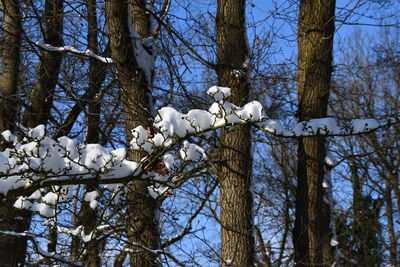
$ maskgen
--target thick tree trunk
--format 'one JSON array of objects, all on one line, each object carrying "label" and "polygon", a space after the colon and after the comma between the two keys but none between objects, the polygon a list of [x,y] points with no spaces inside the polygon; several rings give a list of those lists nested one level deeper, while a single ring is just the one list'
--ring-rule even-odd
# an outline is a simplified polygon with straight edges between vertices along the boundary
[{"label": "thick tree trunk", "polygon": [[[128,6],[125,0],[111,0],[106,2],[106,16],[109,33],[112,55],[115,61],[118,72],[118,79],[122,92],[124,102],[123,104],[126,132],[128,140],[132,138],[131,130],[139,125],[146,127],[150,127],[151,123],[150,118],[150,111],[152,107],[151,93],[149,87],[150,82],[143,69],[141,69],[135,57],[133,44],[129,34],[129,25]],[[157,266],[157,256],[139,247],[141,246],[152,249],[157,249],[159,246],[159,240],[158,223],[155,216],[158,208],[157,202],[148,195],[148,182],[142,181],[134,181],[131,185],[127,197],[128,204],[127,215],[127,229],[129,241],[138,246],[131,246],[130,260],[131,266],[139,266],[148,267]],[[130,9],[132,13],[135,29],[138,33],[140,37],[146,37],[149,32],[149,18],[145,11],[145,0],[136,0],[131,2]],[[139,153],[130,151],[128,155],[130,159],[138,161],[144,156],[143,153]]]},{"label": "thick tree trunk", "polygon": [[[34,127],[40,124],[47,124],[47,123],[51,116],[51,110],[53,103],[52,99],[58,78],[62,57],[61,53],[42,50],[40,57],[40,62],[36,74],[37,76],[35,86],[31,93],[30,100],[30,105],[25,114],[23,124],[28,127]],[[63,45],[62,35],[63,29],[63,0],[46,0],[45,5],[45,11],[42,20],[44,40],[44,43],[57,47]]]},{"label": "thick tree trunk", "polygon": [[20,56],[21,19],[18,1],[8,0],[0,0],[0,7],[3,17],[2,19],[3,37],[1,48],[1,55],[2,61],[0,77],[0,131],[8,130],[13,130],[15,125],[14,124],[17,112],[17,83],[19,74]]},{"label": "thick tree trunk", "polygon": [[[329,225],[330,219],[323,197],[323,181],[325,173],[324,164],[326,154],[325,137],[305,137],[299,138],[298,157],[298,179],[296,197],[296,216],[294,234],[295,261],[297,266],[330,266],[333,262],[333,249],[330,245],[331,231]],[[334,31],[335,0],[319,0],[315,1],[301,0],[298,33],[298,78],[299,120],[302,121],[314,118],[326,117],[327,113],[328,101],[331,84],[333,39]]]},{"label": "thick tree trunk", "polygon": [[[252,160],[250,126],[240,126],[230,130],[221,130],[221,148],[220,152],[221,160],[221,165],[218,175],[220,182],[221,222],[221,248],[222,266],[226,266],[230,261],[232,266],[239,266],[244,267],[253,266],[254,248],[252,213],[252,195],[250,189]],[[237,105],[243,105],[248,101],[249,87],[247,77],[246,58],[248,54],[245,25],[245,0],[218,0],[217,23],[218,65],[217,72],[220,86],[230,87],[232,91],[231,102]]]},{"label": "thick tree trunk", "polygon": [[[13,131],[15,127],[15,119],[17,116],[17,83],[19,74],[20,54],[21,15],[18,1],[10,0],[0,0],[0,7],[3,17],[3,40],[1,52],[2,62],[0,77],[0,132],[7,130]],[[0,262],[2,266],[23,266],[25,262],[26,242],[25,238],[0,235]],[[29,220],[25,220],[29,217],[29,212],[25,211],[17,210],[13,207],[14,200],[7,200],[0,203],[0,230],[4,231],[23,232],[29,228]],[[1,146],[0,150],[4,150],[6,146]]]}]

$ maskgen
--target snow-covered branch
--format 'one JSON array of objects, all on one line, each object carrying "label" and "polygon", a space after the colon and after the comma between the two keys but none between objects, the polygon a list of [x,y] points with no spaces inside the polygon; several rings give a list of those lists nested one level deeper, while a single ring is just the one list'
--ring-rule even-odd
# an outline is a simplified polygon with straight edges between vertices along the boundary
[{"label": "snow-covered branch", "polygon": [[34,44],[39,47],[45,50],[52,52],[69,52],[74,54],[93,58],[98,60],[104,63],[109,64],[113,63],[113,62],[112,58],[107,57],[103,57],[94,53],[94,52],[88,49],[84,51],[83,50],[79,50],[71,46],[64,46],[60,47],[52,46],[52,45],[39,42],[35,42]]},{"label": "snow-covered branch", "polygon": [[[130,149],[146,151],[148,155],[139,162],[130,161],[126,157],[127,151],[123,148],[115,150],[110,150],[97,144],[82,145],[64,136],[56,140],[47,136],[43,124],[33,129],[25,129],[25,139],[20,140],[8,130],[1,134],[3,142],[8,142],[9,148],[0,153],[0,196],[7,197],[20,197],[15,205],[20,208],[27,208],[50,217],[54,212],[48,205],[53,205],[58,201],[66,201],[70,198],[67,193],[63,195],[58,194],[63,190],[69,192],[68,185],[83,184],[124,184],[136,179],[147,179],[152,180],[156,183],[168,183],[172,180],[174,173],[184,161],[198,162],[207,158],[204,148],[194,143],[187,142],[190,137],[210,137],[215,129],[245,124],[251,124],[266,133],[289,138],[304,136],[330,136],[353,135],[369,132],[389,125],[396,121],[390,120],[383,124],[379,124],[375,119],[356,119],[340,127],[334,118],[315,119],[299,123],[290,129],[286,129],[282,124],[275,120],[268,119],[260,102],[253,101],[240,108],[225,100],[230,96],[230,88],[213,86],[206,92],[214,101],[208,110],[194,109],[185,114],[170,107],[164,107],[158,111],[152,129],[145,128],[140,126],[132,130],[133,138],[130,143]],[[177,146],[181,148],[176,155],[168,153]],[[163,167],[158,169],[153,167],[160,163]],[[43,189],[53,187],[50,192]],[[33,205],[32,203],[39,200],[39,204]],[[148,134],[154,130],[156,134]]]},{"label": "snow-covered branch", "polygon": [[[208,110],[204,110],[194,109],[185,114],[181,113],[173,108],[169,107],[164,107],[159,110],[154,122],[154,127],[157,132],[151,139],[147,138],[147,131],[144,127],[140,126],[133,130],[134,139],[130,142],[133,149],[142,149],[151,154],[157,148],[166,147],[190,136],[202,136],[207,137],[211,135],[213,130],[245,124],[251,124],[266,133],[281,137],[291,138],[313,136],[344,136],[361,134],[385,127],[398,122],[393,119],[388,119],[385,123],[380,124],[374,119],[355,119],[350,122],[340,126],[334,118],[321,118],[300,122],[290,129],[285,128],[282,123],[268,118],[262,105],[258,101],[253,101],[241,107],[237,106],[225,100],[230,96],[230,89],[228,88],[214,86],[207,91],[208,95],[213,98],[214,102]],[[197,157],[193,156],[194,160],[203,153],[198,149]]]}]

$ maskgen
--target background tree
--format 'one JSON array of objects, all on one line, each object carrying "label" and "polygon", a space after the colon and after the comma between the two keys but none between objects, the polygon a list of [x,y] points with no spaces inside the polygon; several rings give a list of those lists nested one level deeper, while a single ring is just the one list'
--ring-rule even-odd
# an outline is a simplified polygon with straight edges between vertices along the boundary
[{"label": "background tree", "polygon": [[[347,171],[338,173],[352,186],[351,201],[348,205],[352,207],[352,214],[343,214],[337,219],[341,221],[342,230],[342,236],[346,239],[341,248],[344,253],[357,261],[359,265],[368,266],[373,262],[377,265],[385,261],[389,261],[394,265],[398,264],[397,250],[399,241],[395,232],[398,225],[395,221],[398,216],[398,199],[397,189],[398,162],[393,157],[397,152],[397,125],[380,133],[373,133],[363,136],[344,139],[341,143],[335,142],[335,146],[339,147],[338,154],[345,160],[343,165]],[[373,37],[356,30],[352,36],[343,43],[340,51],[343,64],[335,80],[334,104],[340,105],[336,112],[337,116],[345,118],[351,113],[357,116],[371,116],[378,117],[397,116],[398,98],[397,94],[398,84],[397,69],[398,65],[396,57],[398,41],[394,36],[398,30],[386,29],[384,37],[378,34]],[[351,71],[355,66],[358,71]],[[359,47],[365,48],[361,51]]]}]

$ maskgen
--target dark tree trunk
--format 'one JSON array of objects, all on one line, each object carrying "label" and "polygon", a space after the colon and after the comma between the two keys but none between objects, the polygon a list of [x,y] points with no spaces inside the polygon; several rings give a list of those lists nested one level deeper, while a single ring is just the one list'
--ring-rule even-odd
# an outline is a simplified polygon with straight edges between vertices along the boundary
[{"label": "dark tree trunk", "polygon": [[[104,81],[107,69],[107,66],[103,63],[95,59],[91,58],[89,60],[89,84],[87,104],[87,122],[86,143],[90,144],[95,143],[99,143],[100,116],[101,110],[101,105],[100,92],[101,86]],[[98,30],[96,4],[96,0],[87,0],[88,19],[88,49],[98,55],[98,44],[97,40],[98,36]],[[86,235],[91,233],[95,228],[98,222],[98,215],[96,209],[92,209],[87,201],[83,201],[80,208],[78,216],[77,225],[84,225],[84,230]],[[101,266],[100,249],[101,245],[98,240],[92,239],[90,242],[86,243],[87,257],[84,261],[89,267],[96,267]],[[80,256],[79,247],[81,246],[79,238],[73,238],[71,249],[75,261]],[[84,191],[87,192],[96,191],[99,187],[96,185],[86,185]]]},{"label": "dark tree trunk", "polygon": [[[2,26],[3,30],[3,40],[1,52],[2,62],[0,77],[0,132],[7,130],[13,131],[15,127],[15,120],[17,116],[17,83],[19,74],[21,21],[19,2],[12,0],[0,0],[0,7],[3,17],[3,22]],[[23,266],[25,263],[25,256],[27,241],[25,238],[6,236],[8,235],[0,235],[0,262],[2,266]],[[0,203],[0,230],[5,231],[22,232],[29,229],[29,220],[25,220],[29,217],[29,212],[25,211],[17,210],[13,207],[15,200],[7,200]],[[0,151],[4,150],[6,146],[1,146]]]},{"label": "dark tree trunk", "polygon": [[[100,94],[99,96],[101,86],[105,78],[106,70],[105,66],[97,60],[90,58],[89,61],[89,93],[90,97],[88,105],[87,118],[87,124],[86,143],[99,143],[100,138],[99,137],[101,106]],[[97,40],[98,36],[97,19],[96,4],[96,0],[87,0],[88,16],[88,49],[98,55],[98,44]],[[84,226],[85,234],[88,234],[94,230],[97,224],[98,216],[96,209],[91,208],[88,202],[84,201],[82,204],[79,216],[80,224]],[[100,243],[95,239],[94,239],[87,243],[88,257],[87,266],[92,267],[97,267],[101,266],[101,259],[99,253]],[[97,185],[88,185],[85,188],[85,192],[97,191],[98,187]]]},{"label": "dark tree trunk", "polygon": [[[124,0],[111,0],[106,2],[106,16],[111,47],[112,56],[115,61],[118,73],[118,79],[122,92],[125,124],[128,141],[132,138],[131,129],[141,125],[147,127],[151,127],[150,112],[152,105],[151,94],[149,86],[151,82],[140,67],[135,58],[133,46],[129,33],[128,18],[128,8],[131,10],[133,18],[135,30],[139,33],[140,37],[147,37],[149,33],[149,18],[145,11],[145,0],[132,0],[130,8]],[[131,185],[127,197],[128,204],[127,213],[127,229],[129,241],[138,245],[153,249],[159,248],[159,240],[158,223],[156,219],[155,213],[158,207],[157,202],[148,195],[148,182],[144,181],[134,181]],[[137,246],[130,247],[134,252],[130,253],[130,260],[131,266],[140,266],[147,267],[158,266],[156,255],[144,250]],[[143,153],[134,152],[130,151],[128,155],[130,159],[138,161],[144,156]]]},{"label": "dark tree trunk", "polygon": [[[330,218],[326,203],[324,203],[323,195],[324,191],[322,185],[325,173],[324,164],[326,153],[325,137],[305,137],[298,140],[298,177],[296,197],[296,216],[294,234],[295,261],[297,266],[330,266],[333,262],[333,249],[330,245],[331,231],[329,226]],[[332,62],[332,54],[335,14],[335,0],[320,0],[314,1],[300,0],[300,8],[298,34],[298,83],[299,117],[300,121],[316,118],[326,117],[331,84]]]},{"label": "dark tree trunk", "polygon": [[[101,108],[101,99],[99,99],[100,95],[99,95],[102,83],[104,82],[107,67],[102,63],[96,59],[90,58],[89,61],[89,93],[90,97],[89,99],[87,119],[88,125],[86,139],[86,143],[98,143],[100,139],[99,136],[100,116]],[[88,16],[88,49],[92,51],[96,54],[98,54],[98,40],[97,42],[98,34],[97,14],[96,9],[96,0],[87,0]]]},{"label": "dark tree trunk", "polygon": [[[221,248],[222,266],[226,266],[228,259],[232,262],[230,266],[239,266],[244,267],[253,266],[254,246],[252,215],[252,195],[250,191],[252,159],[251,150],[251,135],[249,126],[240,126],[230,130],[222,129],[221,134],[221,147],[220,154],[221,164],[218,176],[220,183],[221,221]],[[249,86],[247,79],[246,57],[249,55],[246,40],[245,13],[245,0],[219,0],[216,23],[218,51],[217,50],[218,63],[217,72],[220,86],[230,87],[232,94],[230,101],[237,105],[243,105],[248,102]]]},{"label": "dark tree trunk", "polygon": [[[47,123],[51,116],[51,110],[53,103],[52,99],[58,78],[62,57],[61,53],[42,50],[40,57],[40,62],[36,74],[37,76],[35,86],[31,93],[30,100],[30,105],[25,114],[23,124],[28,127],[34,127],[40,124],[47,124]],[[62,35],[63,29],[63,0],[46,0],[45,5],[45,11],[42,19],[44,43],[57,47],[63,45]]]},{"label": "dark tree trunk", "polygon": [[[36,82],[30,96],[30,105],[25,112],[23,125],[32,128],[40,124],[44,124],[46,125],[51,117],[51,110],[53,103],[53,96],[55,89],[61,64],[62,55],[59,53],[51,52],[44,50],[41,52],[39,65],[36,74]],[[44,15],[42,19],[44,43],[56,46],[62,46],[63,20],[63,0],[46,0],[45,5]],[[56,252],[57,240],[57,230],[50,226],[49,231],[48,252]],[[24,219],[26,222],[30,221],[32,214],[28,213]],[[28,230],[28,226],[25,230]]]}]

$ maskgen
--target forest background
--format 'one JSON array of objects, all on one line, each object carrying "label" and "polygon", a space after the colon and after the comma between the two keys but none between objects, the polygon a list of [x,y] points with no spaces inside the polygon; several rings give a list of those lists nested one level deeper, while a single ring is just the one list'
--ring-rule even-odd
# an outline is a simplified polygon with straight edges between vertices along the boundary
[{"label": "forest background", "polygon": [[399,39],[399,2],[389,0],[248,1],[242,0],[194,1],[179,0],[81,1],[59,0],[1,0],[1,36],[0,113],[1,147],[0,262],[8,266],[224,266],[399,266],[399,211],[400,203],[399,170],[400,46]]}]

